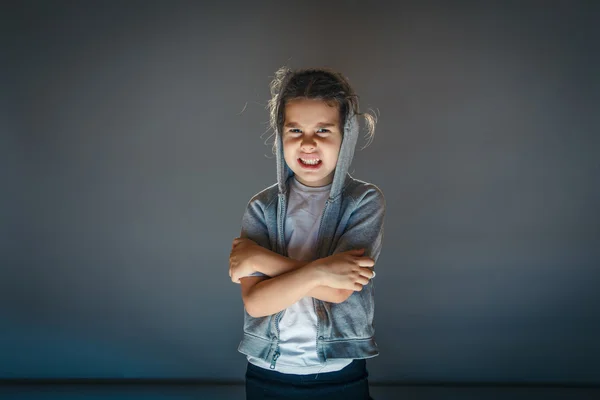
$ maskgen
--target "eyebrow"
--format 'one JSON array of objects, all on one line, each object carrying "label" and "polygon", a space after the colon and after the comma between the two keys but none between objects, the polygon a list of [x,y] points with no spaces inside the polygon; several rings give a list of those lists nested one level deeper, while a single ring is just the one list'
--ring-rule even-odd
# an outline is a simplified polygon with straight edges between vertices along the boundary
[{"label": "eyebrow", "polygon": [[[326,122],[322,122],[315,124],[320,127],[334,127],[338,124]],[[296,127],[301,125],[295,122],[288,122],[286,123],[285,123],[284,127]]]}]

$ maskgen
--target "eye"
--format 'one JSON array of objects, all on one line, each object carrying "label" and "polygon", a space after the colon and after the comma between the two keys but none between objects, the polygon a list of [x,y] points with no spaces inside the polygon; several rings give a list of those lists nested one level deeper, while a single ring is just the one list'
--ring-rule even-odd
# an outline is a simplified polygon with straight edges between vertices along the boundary
[{"label": "eye", "polygon": [[298,128],[290,128],[288,132],[293,133],[301,133],[301,130]]},{"label": "eye", "polygon": [[316,131],[318,132],[316,133],[323,134],[321,135],[330,133],[330,130],[325,128],[321,128]]}]

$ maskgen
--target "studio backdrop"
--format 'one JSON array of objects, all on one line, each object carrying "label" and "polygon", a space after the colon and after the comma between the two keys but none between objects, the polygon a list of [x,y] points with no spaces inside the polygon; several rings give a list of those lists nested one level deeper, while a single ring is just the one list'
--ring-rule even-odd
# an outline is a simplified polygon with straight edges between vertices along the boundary
[{"label": "studio backdrop", "polygon": [[349,173],[380,187],[387,203],[383,249],[376,267],[376,339],[382,354],[368,361],[371,382],[533,382],[600,383],[600,298],[598,294],[600,253],[599,3],[594,1],[518,2],[214,2],[16,2],[0,6],[0,112],[0,378],[186,378],[242,382],[247,360],[236,350],[242,335],[243,308],[239,287],[228,278],[228,255],[249,198],[277,180],[266,106],[269,96],[268,85],[277,67],[327,66],[344,72],[358,93],[362,110],[379,116],[372,144],[362,135]]}]

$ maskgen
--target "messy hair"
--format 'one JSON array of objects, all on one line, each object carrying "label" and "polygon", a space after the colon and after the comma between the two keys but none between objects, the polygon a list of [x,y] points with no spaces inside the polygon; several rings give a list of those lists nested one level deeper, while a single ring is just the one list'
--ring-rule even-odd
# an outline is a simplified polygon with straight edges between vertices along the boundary
[{"label": "messy hair", "polygon": [[309,68],[294,70],[284,66],[277,70],[270,86],[271,98],[267,105],[270,115],[270,127],[275,132],[282,132],[285,113],[285,106],[288,101],[299,98],[320,99],[333,106],[338,105],[340,116],[340,125],[343,132],[349,109],[358,116],[364,116],[368,131],[368,145],[372,139],[375,131],[376,117],[368,113],[360,113],[359,108],[359,103],[357,95],[346,78],[340,73],[327,68]]}]

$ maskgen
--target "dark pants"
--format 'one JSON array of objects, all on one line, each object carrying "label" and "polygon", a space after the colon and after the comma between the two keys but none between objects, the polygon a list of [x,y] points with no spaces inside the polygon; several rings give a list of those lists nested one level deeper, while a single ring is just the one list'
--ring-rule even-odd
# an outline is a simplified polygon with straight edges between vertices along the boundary
[{"label": "dark pants", "polygon": [[286,374],[262,368],[248,363],[246,375],[246,400],[278,399],[343,400],[369,400],[368,373],[366,366],[366,360],[354,360],[354,361],[340,371],[306,375],[298,375]]}]

